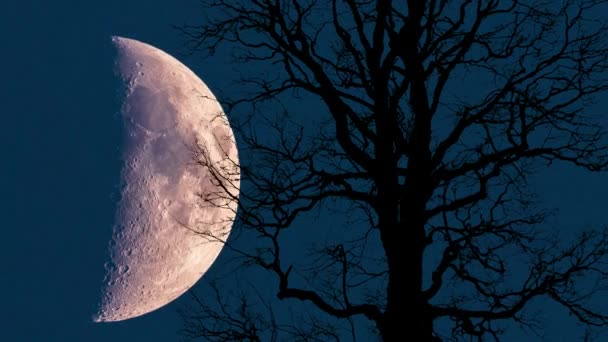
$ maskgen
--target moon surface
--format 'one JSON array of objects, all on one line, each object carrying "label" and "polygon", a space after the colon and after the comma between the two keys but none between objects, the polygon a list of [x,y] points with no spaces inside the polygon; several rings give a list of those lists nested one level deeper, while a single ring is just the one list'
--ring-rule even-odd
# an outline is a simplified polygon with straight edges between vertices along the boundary
[{"label": "moon surface", "polygon": [[[97,322],[118,321],[140,316],[168,304],[189,289],[209,268],[218,256],[229,233],[235,216],[239,185],[239,170],[237,150],[232,131],[219,103],[205,84],[189,69],[170,55],[152,46],[132,39],[112,37],[118,52],[116,67],[119,75],[125,83],[126,93],[123,104],[122,113],[126,129],[126,141],[123,157],[124,163],[121,175],[121,198],[117,208],[116,221],[110,248],[110,262],[106,263],[107,274],[104,282],[99,310],[93,318]],[[205,151],[206,161],[213,165],[219,177],[213,177],[208,169],[196,163],[198,154],[193,151]]]}]

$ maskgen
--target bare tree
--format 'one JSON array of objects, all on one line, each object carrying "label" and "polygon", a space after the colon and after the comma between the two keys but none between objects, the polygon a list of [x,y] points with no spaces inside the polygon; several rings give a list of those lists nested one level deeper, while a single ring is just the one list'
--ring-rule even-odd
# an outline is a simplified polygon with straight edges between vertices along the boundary
[{"label": "bare tree", "polygon": [[[246,301],[232,313],[203,304],[185,313],[186,335],[217,340],[217,331],[256,340],[264,330],[277,340],[283,333],[300,340],[352,339],[350,335],[322,324],[324,318],[351,325],[368,321],[384,341],[403,341],[405,336],[420,336],[419,340],[462,339],[499,339],[508,322],[536,328],[535,317],[527,315],[531,302],[541,298],[565,307],[572,317],[589,328],[608,326],[608,313],[592,301],[608,284],[608,230],[598,228],[582,229],[578,238],[563,242],[545,222],[554,213],[538,204],[528,184],[530,176],[557,161],[596,172],[608,169],[608,147],[603,128],[588,111],[595,96],[607,90],[608,46],[606,22],[593,17],[608,1],[590,0],[534,1],[500,0],[376,0],[202,0],[207,17],[201,25],[180,27],[192,52],[212,54],[225,45],[233,50],[235,62],[244,63],[242,77],[236,82],[249,92],[223,102],[235,126],[241,157],[241,197],[227,191],[201,195],[201,204],[218,205],[217,197],[240,202],[234,229],[253,237],[247,247],[234,247],[246,265],[260,267],[275,278],[276,294],[282,302],[310,304],[320,315],[303,330],[304,320],[283,326],[267,315],[252,312]],[[341,218],[347,223],[342,233],[308,250],[313,255],[303,259],[289,258],[284,235],[300,236],[303,241],[323,223],[295,224],[318,208],[333,210],[332,221]],[[230,180],[210,164],[202,147],[196,157],[201,166],[208,169],[220,187]],[[318,102],[315,115],[306,115],[300,107]],[[479,89],[479,94],[467,94],[466,89]],[[307,120],[323,118],[311,126]]]}]

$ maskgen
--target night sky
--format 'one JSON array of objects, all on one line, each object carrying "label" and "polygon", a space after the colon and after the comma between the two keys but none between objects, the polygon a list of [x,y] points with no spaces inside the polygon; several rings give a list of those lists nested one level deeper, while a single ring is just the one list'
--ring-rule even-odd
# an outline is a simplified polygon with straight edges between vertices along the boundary
[{"label": "night sky", "polygon": [[[150,314],[123,322],[101,324],[90,321],[99,296],[118,194],[122,125],[119,115],[119,84],[113,73],[114,52],[110,37],[116,35],[137,39],[162,49],[178,58],[202,78],[212,91],[228,92],[233,68],[228,57],[221,54],[207,60],[181,54],[186,51],[179,34],[172,26],[196,22],[199,12],[197,1],[109,0],[96,2],[59,0],[53,1],[3,0],[0,6],[0,57],[3,67],[0,85],[1,114],[5,121],[0,134],[2,203],[0,213],[3,218],[0,254],[0,341],[177,341],[181,321],[176,311],[188,301],[187,295]],[[585,225],[607,223],[608,175],[586,173],[557,164],[549,171],[539,174],[534,183],[546,205],[560,208],[560,214],[548,224],[565,232],[572,232]],[[557,320],[561,311],[538,302],[538,306],[552,322],[547,325],[544,337],[509,335],[514,339],[525,340],[572,341],[581,335],[570,321]],[[608,101],[600,100],[590,111],[598,111],[608,106]],[[209,273],[222,266],[223,254]]]}]

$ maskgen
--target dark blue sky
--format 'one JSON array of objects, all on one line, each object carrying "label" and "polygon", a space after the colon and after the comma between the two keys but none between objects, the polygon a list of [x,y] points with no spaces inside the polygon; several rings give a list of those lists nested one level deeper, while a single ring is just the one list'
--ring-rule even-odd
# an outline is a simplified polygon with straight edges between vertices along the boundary
[{"label": "dark blue sky", "polygon": [[[0,6],[0,61],[3,66],[0,93],[4,123],[0,136],[2,204],[0,208],[3,218],[0,257],[2,264],[0,275],[0,341],[177,341],[180,321],[175,311],[187,301],[182,298],[160,310],[136,319],[112,324],[95,324],[90,319],[99,293],[116,201],[120,162],[121,122],[117,114],[120,104],[117,83],[112,72],[114,52],[109,39],[112,34],[141,40],[173,54],[189,66],[215,91],[222,91],[231,79],[222,73],[232,68],[227,57],[221,55],[206,61],[193,57],[183,59],[179,55],[182,45],[178,34],[170,25],[194,21],[198,13],[197,1],[111,0],[94,2],[84,1],[3,0]],[[561,208],[560,214],[553,224],[559,229],[571,231],[584,225],[606,222],[606,204],[608,200],[608,176],[577,171],[558,166],[536,178],[536,185],[547,204]],[[549,324],[546,340],[570,340],[580,335],[572,333],[572,325],[559,320]],[[597,109],[608,106],[607,101],[600,101]]]}]

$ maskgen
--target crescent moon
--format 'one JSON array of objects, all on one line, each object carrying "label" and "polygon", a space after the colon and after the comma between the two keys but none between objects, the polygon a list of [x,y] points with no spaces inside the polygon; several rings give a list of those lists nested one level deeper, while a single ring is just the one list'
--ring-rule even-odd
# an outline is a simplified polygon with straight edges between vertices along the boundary
[{"label": "crescent moon", "polygon": [[[118,52],[117,71],[126,84],[126,95],[122,109],[127,134],[123,168],[121,174],[122,188],[110,250],[111,262],[106,263],[107,274],[104,282],[99,310],[92,320],[97,322],[120,321],[146,314],[171,302],[190,288],[211,266],[219,254],[230,231],[236,211],[236,199],[239,193],[239,170],[237,149],[232,130],[220,105],[209,89],[190,69],[168,54],[152,46],[132,39],[112,37]],[[220,177],[212,177],[208,170],[194,162],[192,146],[203,148],[208,162],[215,165]],[[201,196],[215,196],[215,200],[201,202]]]}]

